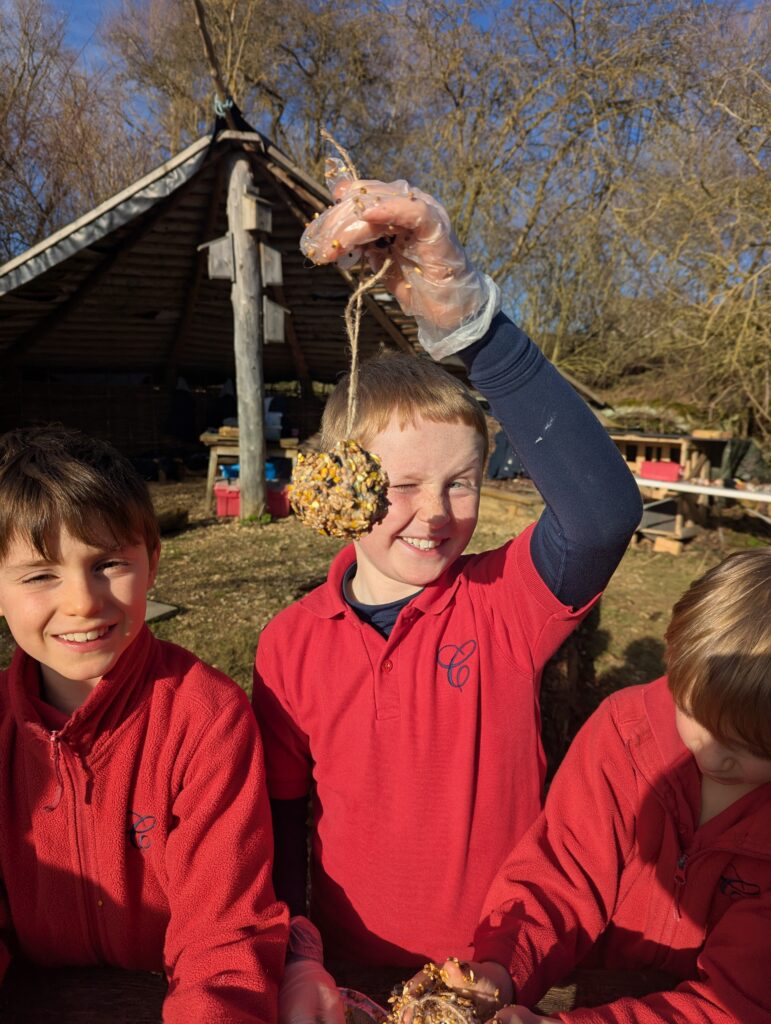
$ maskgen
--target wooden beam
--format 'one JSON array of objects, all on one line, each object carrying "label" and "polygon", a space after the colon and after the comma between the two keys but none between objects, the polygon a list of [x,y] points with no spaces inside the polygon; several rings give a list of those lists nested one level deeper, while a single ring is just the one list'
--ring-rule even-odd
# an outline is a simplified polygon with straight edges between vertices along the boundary
[{"label": "wooden beam", "polygon": [[[289,189],[299,198],[308,204],[314,212],[322,212],[328,208],[330,204],[323,201],[292,179],[290,175],[272,161],[262,156],[260,161],[279,183]],[[303,225],[308,221],[309,216],[293,203],[287,203]]]},{"label": "wooden beam", "polygon": [[228,185],[227,212],[228,228],[233,237],[234,249],[235,277],[231,289],[239,429],[240,495],[240,515],[242,519],[261,514],[266,506],[264,418],[264,395],[262,353],[260,263],[257,237],[243,227],[247,189],[254,189],[249,157],[243,153],[235,153],[228,158]]},{"label": "wooden beam", "polygon": [[[286,193],[287,188],[309,204],[315,212],[323,212],[329,206],[295,182],[286,172],[267,159],[261,157],[261,161],[277,180],[277,186],[282,198],[297,220],[305,226],[309,218]],[[374,298],[365,294],[364,305],[395,344],[403,351],[415,356],[416,352],[413,347]],[[353,292],[359,283],[348,271],[335,267]]]}]

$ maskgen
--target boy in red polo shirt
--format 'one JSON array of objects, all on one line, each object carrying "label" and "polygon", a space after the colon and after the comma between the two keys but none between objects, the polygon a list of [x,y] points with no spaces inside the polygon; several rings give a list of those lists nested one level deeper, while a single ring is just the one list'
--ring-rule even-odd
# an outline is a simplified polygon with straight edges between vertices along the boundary
[{"label": "boy in red polo shirt", "polygon": [[[485,415],[465,387],[433,361],[405,356],[386,356],[361,366],[353,437],[381,457],[390,482],[387,519],[333,560],[327,582],[273,618],[261,635],[256,659],[254,706],[263,731],[276,837],[276,887],[294,914],[294,938],[314,934],[304,918],[307,794],[313,793],[310,916],[322,934],[327,957],[341,963],[411,966],[469,948],[485,893],[513,842],[522,835],[540,811],[544,761],[539,732],[538,686],[543,667],[607,583],[640,519],[640,497],[633,479],[605,430],[532,342],[500,311],[497,286],[470,265],[437,201],[402,183],[356,182],[312,227],[307,242],[317,263],[384,239],[370,250],[375,266],[387,252],[394,259],[385,281],[406,312],[417,315],[422,343],[436,359],[458,352],[475,387],[486,397],[548,505],[538,523],[501,548],[470,557],[462,554],[476,525],[487,438]],[[311,960],[290,964],[282,997],[284,1020],[339,1019],[330,998],[332,979]],[[322,428],[325,447],[344,436],[348,382],[342,382],[327,402]]]},{"label": "boy in red polo shirt", "polygon": [[[517,1004],[497,1011],[499,1024],[540,1024],[551,1020],[528,1009],[577,965],[623,970],[661,970],[672,977],[672,989],[555,1015],[566,1024],[667,1024],[676,1020],[704,1024],[766,1024],[771,1018],[771,746],[771,547],[734,554],[694,583],[676,605],[666,634],[668,675],[648,685],[628,687],[607,698],[578,734],[554,779],[542,815],[510,855],[491,888],[475,939],[474,990],[499,989],[502,997]],[[448,979],[467,989],[457,964],[446,963]]]},{"label": "boy in red polo shirt", "polygon": [[146,597],[160,557],[158,525],[146,486],[126,459],[108,444],[62,428],[18,430],[0,437],[0,609],[18,645],[10,666],[0,677],[0,981],[15,951],[43,966],[109,964],[133,970],[164,971],[169,983],[162,1019],[169,1024],[197,1021],[273,1023],[287,935],[286,908],[275,900],[271,882],[271,827],[259,736],[247,699],[236,684],[179,647],[156,639],[145,624]]}]

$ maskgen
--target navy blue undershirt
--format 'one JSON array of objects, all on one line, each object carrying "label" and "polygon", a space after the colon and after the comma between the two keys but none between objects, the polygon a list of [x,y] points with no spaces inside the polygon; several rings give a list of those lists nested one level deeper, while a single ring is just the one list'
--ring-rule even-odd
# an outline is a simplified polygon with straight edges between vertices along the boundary
[{"label": "navy blue undershirt", "polygon": [[356,563],[352,563],[345,572],[342,583],[343,597],[360,619],[375,629],[384,637],[389,637],[402,608],[410,602],[420,591],[408,595],[404,597],[388,603],[379,605],[368,605],[358,601],[352,596],[350,584],[356,574]]}]

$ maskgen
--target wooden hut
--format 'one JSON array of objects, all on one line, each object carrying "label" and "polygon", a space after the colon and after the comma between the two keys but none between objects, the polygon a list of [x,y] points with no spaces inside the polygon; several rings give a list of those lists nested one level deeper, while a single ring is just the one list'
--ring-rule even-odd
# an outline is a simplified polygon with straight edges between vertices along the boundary
[{"label": "wooden hut", "polygon": [[[228,181],[234,159],[245,156],[252,182],[243,201],[258,213],[269,211],[269,231],[262,220],[254,229],[263,263],[261,293],[263,342],[261,368],[268,390],[277,382],[297,382],[295,414],[303,433],[309,433],[318,410],[311,382],[333,383],[349,363],[342,314],[353,280],[335,268],[310,266],[297,247],[304,224],[330,201],[327,190],[304,173],[259,132],[225,130],[199,140],[103,204],[0,267],[0,430],[39,421],[57,420],[106,437],[128,452],[160,448],[169,441],[176,385],[182,377],[195,397],[196,430],[213,424],[210,400],[224,381],[236,378],[228,258]],[[367,298],[359,347],[364,358],[385,346],[415,352],[415,328],[383,290]],[[208,266],[219,266],[225,277],[210,279]]]}]

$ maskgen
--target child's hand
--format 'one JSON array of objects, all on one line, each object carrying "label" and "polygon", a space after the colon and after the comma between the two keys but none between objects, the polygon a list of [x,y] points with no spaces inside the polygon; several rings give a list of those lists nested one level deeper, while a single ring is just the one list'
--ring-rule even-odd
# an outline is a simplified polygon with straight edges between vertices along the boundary
[{"label": "child's hand", "polygon": [[[513,991],[511,979],[508,972],[502,965],[492,962],[477,963],[459,962],[455,957],[445,961],[440,967],[443,979],[449,988],[473,1000],[480,1019],[484,1021],[497,1016],[497,1011],[512,998]],[[427,975],[421,970],[406,985],[408,993],[416,997],[420,995],[421,987],[427,982]],[[409,1008],[403,1016],[400,1024],[410,1024],[411,1014]]]},{"label": "child's hand", "polygon": [[499,306],[499,292],[492,281],[473,267],[453,232],[446,211],[434,198],[402,181],[387,183],[374,180],[344,180],[335,187],[336,204],[308,226],[301,240],[301,248],[305,255],[316,263],[335,262],[363,250],[373,269],[378,270],[388,256],[393,261],[383,281],[406,313],[414,315],[419,323],[421,343],[436,359],[458,351],[482,336]]},{"label": "child's hand", "polygon": [[339,992],[333,978],[319,961],[311,959],[299,959],[287,964],[279,993],[279,1024],[344,1024],[345,1017]]},{"label": "child's hand", "polygon": [[502,1024],[554,1024],[554,1018],[540,1016],[523,1006],[511,1005],[503,1008],[495,1014],[494,1022]]}]

